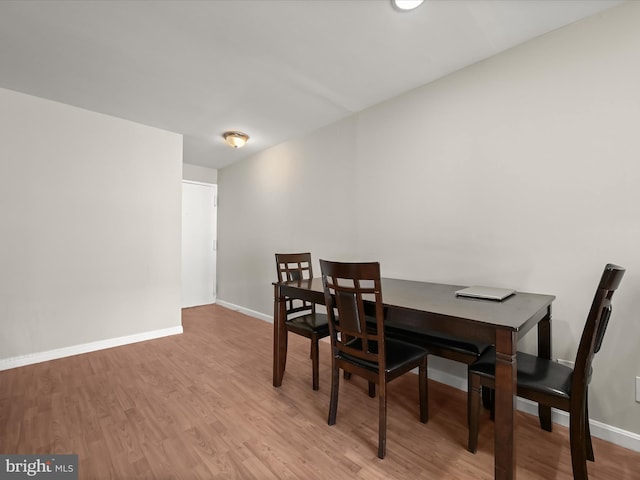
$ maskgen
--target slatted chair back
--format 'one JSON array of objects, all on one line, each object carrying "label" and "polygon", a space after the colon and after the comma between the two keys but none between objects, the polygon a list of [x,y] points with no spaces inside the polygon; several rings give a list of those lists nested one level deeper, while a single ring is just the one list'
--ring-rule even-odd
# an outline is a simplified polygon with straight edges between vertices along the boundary
[{"label": "slatted chair back", "polygon": [[[313,278],[313,273],[311,253],[275,253],[278,281],[284,282],[308,280]],[[287,299],[286,306],[287,318],[311,313],[315,313],[315,304],[301,300],[295,299]]]},{"label": "slatted chair back", "polygon": [[[379,372],[384,372],[385,358],[383,321],[384,319],[379,262],[361,263],[337,263],[321,260],[321,264],[326,305],[333,304],[334,308],[328,310],[330,337],[334,356],[343,356],[374,368],[383,365]],[[375,312],[373,317],[368,314],[371,309],[365,309],[365,302],[375,303]]]},{"label": "slatted chair back", "polygon": [[619,286],[625,273],[625,268],[612,264],[607,264],[603,272],[585,323],[575,360],[571,391],[575,401],[584,402],[579,396],[585,396],[592,372],[592,362],[595,355],[600,350],[612,311],[612,296]]}]

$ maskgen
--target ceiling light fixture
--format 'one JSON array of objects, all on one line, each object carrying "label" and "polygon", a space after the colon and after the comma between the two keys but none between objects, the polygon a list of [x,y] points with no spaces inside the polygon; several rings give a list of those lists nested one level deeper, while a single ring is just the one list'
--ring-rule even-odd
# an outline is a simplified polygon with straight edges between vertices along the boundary
[{"label": "ceiling light fixture", "polygon": [[425,0],[391,0],[392,5],[396,10],[403,11],[409,11],[414,9],[420,6]]},{"label": "ceiling light fixture", "polygon": [[244,146],[249,139],[248,135],[242,132],[236,131],[228,131],[223,133],[223,137],[227,144],[234,148],[240,148]]}]

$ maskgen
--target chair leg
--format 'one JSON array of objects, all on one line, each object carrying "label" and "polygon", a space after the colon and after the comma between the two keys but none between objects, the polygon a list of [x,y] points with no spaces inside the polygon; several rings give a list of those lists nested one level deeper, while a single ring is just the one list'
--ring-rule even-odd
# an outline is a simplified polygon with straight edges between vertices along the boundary
[{"label": "chair leg", "polygon": [[375,383],[370,381],[368,383],[368,395],[370,398],[374,398],[375,396],[375,389],[376,391]]},{"label": "chair leg", "polygon": [[468,400],[467,404],[468,412],[468,431],[469,435],[468,440],[468,451],[475,454],[477,450],[479,422],[480,399],[481,393],[480,376],[471,373],[468,377]]},{"label": "chair leg", "polygon": [[490,389],[490,419],[491,421],[495,421],[495,389]]},{"label": "chair leg", "polygon": [[[344,371],[343,373],[343,377],[345,380],[349,380],[351,377],[351,372]],[[347,336],[346,338],[345,336],[345,342],[346,340]]]},{"label": "chair leg", "polygon": [[570,413],[570,440],[572,467],[574,480],[588,480],[588,474],[586,461],[587,459],[585,432],[585,414],[584,408],[577,412]]},{"label": "chair leg", "polygon": [[489,410],[493,409],[493,396],[494,390],[487,387],[482,387],[481,391],[482,395],[482,404],[485,409]]},{"label": "chair leg", "polygon": [[337,409],[338,399],[339,385],[340,369],[336,366],[332,364],[332,378],[331,385],[330,404],[328,420],[328,425],[333,425],[336,423]]},{"label": "chair leg", "polygon": [[[283,351],[288,352],[288,343],[289,331],[287,330],[285,330],[284,340],[285,350]],[[285,355],[284,358],[284,367],[286,367],[287,355]]]},{"label": "chair leg", "polygon": [[585,451],[587,460],[591,461],[595,461],[590,430],[589,420],[588,405],[588,398],[585,403]]},{"label": "chair leg", "polygon": [[318,337],[314,335],[311,340],[311,349],[312,371],[312,380],[313,390],[319,390],[319,342]]},{"label": "chair leg", "polygon": [[378,456],[381,460],[385,457],[386,453],[386,435],[387,413],[386,385],[381,384],[379,390],[379,437]]},{"label": "chair leg", "polygon": [[427,366],[427,356],[419,367],[419,390],[420,412],[420,420],[423,424],[428,422],[428,389]]},{"label": "chair leg", "polygon": [[490,410],[490,418],[493,422],[495,415],[495,389],[489,387],[483,386],[485,387],[481,387],[481,393],[482,405],[484,409]]},{"label": "chair leg", "polygon": [[539,421],[542,429],[546,431],[550,432],[552,431],[551,412],[551,407],[542,404],[538,404],[539,417]]}]

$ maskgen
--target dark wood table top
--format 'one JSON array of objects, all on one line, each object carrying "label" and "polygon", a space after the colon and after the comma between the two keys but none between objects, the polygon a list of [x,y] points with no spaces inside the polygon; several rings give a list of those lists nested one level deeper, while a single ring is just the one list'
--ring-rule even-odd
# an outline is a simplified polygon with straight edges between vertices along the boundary
[{"label": "dark wood table top", "polygon": [[[494,328],[509,329],[521,334],[527,331],[538,322],[538,317],[554,300],[555,296],[549,295],[518,292],[502,301],[461,297],[456,296],[454,292],[466,286],[386,278],[382,278],[382,295],[385,306],[406,310],[412,310],[422,313],[426,312],[438,317],[441,322],[446,316]],[[307,280],[288,282],[286,286],[323,293],[321,277]]]}]

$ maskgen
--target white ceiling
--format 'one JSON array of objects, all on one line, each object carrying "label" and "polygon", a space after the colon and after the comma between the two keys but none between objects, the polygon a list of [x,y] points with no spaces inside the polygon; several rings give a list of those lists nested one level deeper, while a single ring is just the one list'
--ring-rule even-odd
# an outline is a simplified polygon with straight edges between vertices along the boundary
[{"label": "white ceiling", "polygon": [[[218,169],[247,156],[340,119],[540,35],[616,5],[624,0],[428,0],[413,12],[399,12],[391,8],[389,0],[224,0],[202,1],[25,1],[1,0],[0,5],[0,87],[18,91],[184,134],[184,162]],[[244,149],[234,150],[223,143],[221,132],[232,129],[247,132],[252,138]]]}]

